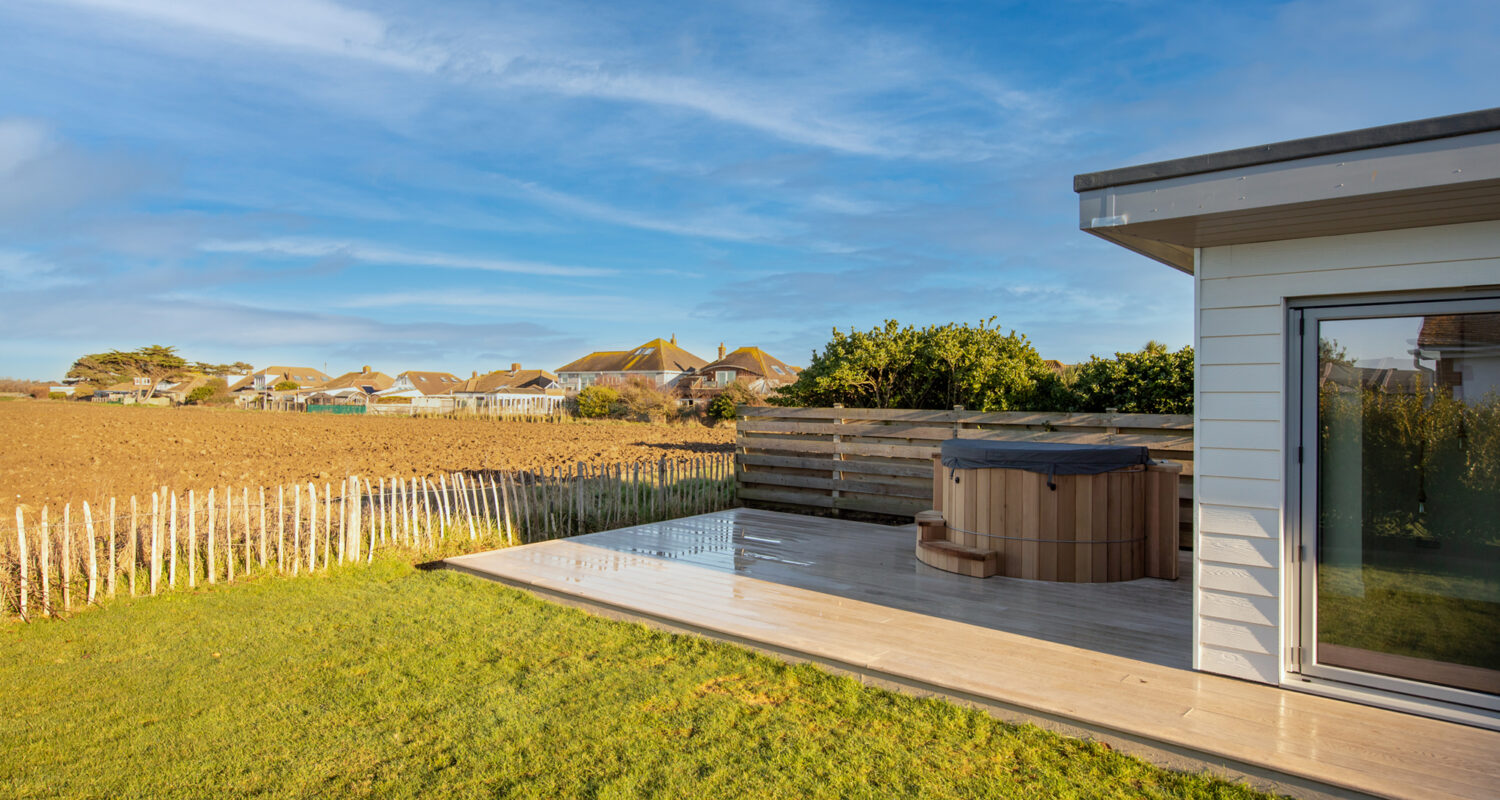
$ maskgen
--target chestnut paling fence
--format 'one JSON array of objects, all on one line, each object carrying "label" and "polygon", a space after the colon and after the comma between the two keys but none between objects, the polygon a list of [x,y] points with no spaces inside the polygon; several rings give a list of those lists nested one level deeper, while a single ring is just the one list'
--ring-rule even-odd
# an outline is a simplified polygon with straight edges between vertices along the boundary
[{"label": "chestnut paling fence", "polygon": [[65,616],[120,595],[151,595],[270,574],[294,575],[373,558],[377,550],[392,549],[417,557],[526,543],[725,509],[736,503],[732,455],[717,454],[640,463],[584,464],[547,470],[455,472],[423,477],[350,477],[336,483],[302,483],[265,487],[223,487],[183,492],[164,487],[148,495],[65,504],[60,508],[15,508],[13,525],[0,523],[0,614],[25,618]]}]

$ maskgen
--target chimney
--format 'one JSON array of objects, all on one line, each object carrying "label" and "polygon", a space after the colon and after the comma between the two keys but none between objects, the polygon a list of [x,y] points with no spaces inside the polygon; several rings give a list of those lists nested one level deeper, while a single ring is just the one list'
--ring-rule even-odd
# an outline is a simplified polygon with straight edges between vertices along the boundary
[{"label": "chimney", "polygon": [[364,365],[362,368],[362,373],[370,373],[372,368],[368,365]]},{"label": "chimney", "polygon": [[670,342],[673,346],[677,344],[676,336],[675,338],[675,333],[673,333],[670,338]]},{"label": "chimney", "polygon": [[471,378],[477,378],[478,376],[477,370],[471,372]]},{"label": "chimney", "polygon": [[718,359],[722,360],[725,356],[726,352],[725,344],[721,342],[718,347]]},{"label": "chimney", "polygon": [[514,374],[520,371],[523,365],[519,362],[513,362],[511,365],[511,373]]}]

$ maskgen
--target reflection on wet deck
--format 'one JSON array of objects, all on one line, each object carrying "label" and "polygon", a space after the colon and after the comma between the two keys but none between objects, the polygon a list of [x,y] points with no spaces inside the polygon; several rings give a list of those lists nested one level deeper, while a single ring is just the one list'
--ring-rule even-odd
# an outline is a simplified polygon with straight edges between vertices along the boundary
[{"label": "reflection on wet deck", "polygon": [[[938,570],[919,563],[913,555],[914,526],[895,527],[747,509],[728,511],[576,537],[571,541],[634,555],[670,560],[851,599],[858,600],[1174,667],[1191,667],[1191,581],[1140,580],[1120,583],[1066,584],[1005,578],[974,579]],[[1183,575],[1191,575],[1190,556],[1184,553]]]}]

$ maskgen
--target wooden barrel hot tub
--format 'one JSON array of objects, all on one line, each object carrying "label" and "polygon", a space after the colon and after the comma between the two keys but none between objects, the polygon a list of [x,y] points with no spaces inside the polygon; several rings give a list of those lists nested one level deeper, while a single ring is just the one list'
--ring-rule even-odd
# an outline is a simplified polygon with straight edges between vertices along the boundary
[{"label": "wooden barrel hot tub", "polygon": [[919,516],[918,559],[932,566],[977,577],[992,575],[1063,582],[1099,582],[1133,580],[1144,577],[1177,579],[1178,495],[1179,464],[1151,460],[1145,447],[1130,447],[955,439],[945,443],[940,456],[934,456],[934,511]]}]

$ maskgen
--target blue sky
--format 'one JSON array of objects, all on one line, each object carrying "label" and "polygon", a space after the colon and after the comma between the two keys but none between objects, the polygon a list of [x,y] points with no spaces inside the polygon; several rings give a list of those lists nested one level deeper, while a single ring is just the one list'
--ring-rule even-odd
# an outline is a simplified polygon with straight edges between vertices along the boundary
[{"label": "blue sky", "polygon": [[801,365],[834,327],[868,328],[889,317],[916,324],[990,318],[1029,335],[1046,357],[1074,361],[1159,339],[1175,347],[1191,342],[1190,278],[1077,231],[1073,173],[1500,105],[1500,4],[1485,2],[1198,2],[888,3],[544,3],[143,0],[7,1],[0,19],[0,376],[58,378],[79,353],[165,343],[191,358],[347,369],[485,371],[513,363],[553,368],[592,349],[621,349],[674,332],[685,347],[710,358],[717,344],[757,345]]}]

